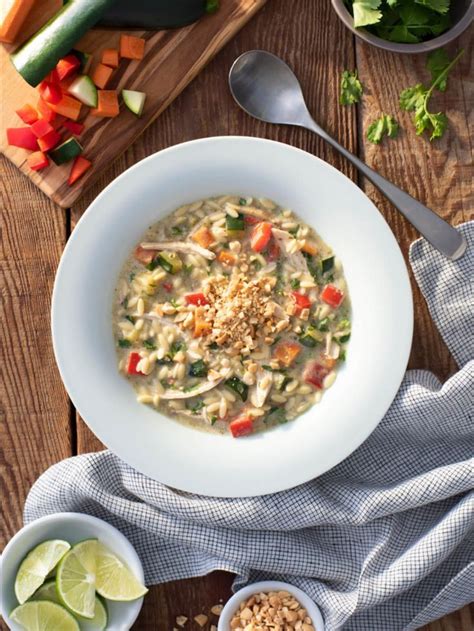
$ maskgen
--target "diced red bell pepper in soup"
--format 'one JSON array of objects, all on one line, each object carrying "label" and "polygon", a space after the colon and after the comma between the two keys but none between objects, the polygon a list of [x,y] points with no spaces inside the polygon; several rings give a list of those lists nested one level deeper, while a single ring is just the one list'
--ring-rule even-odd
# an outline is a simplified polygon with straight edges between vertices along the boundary
[{"label": "diced red bell pepper in soup", "polygon": [[272,236],[272,224],[268,222],[261,222],[256,224],[252,231],[250,239],[250,244],[252,249],[256,252],[260,252],[266,248]]},{"label": "diced red bell pepper in soup", "polygon": [[280,249],[275,239],[272,237],[268,245],[266,252],[266,257],[270,262],[275,261],[279,258],[280,254]]},{"label": "diced red bell pepper in soup", "polygon": [[203,293],[194,293],[192,294],[186,294],[185,297],[186,304],[188,304],[200,306],[208,304],[208,301]]},{"label": "diced red bell pepper in soup", "polygon": [[152,262],[156,255],[158,251],[154,250],[145,249],[138,245],[134,253],[134,258],[143,264],[147,265]]},{"label": "diced red bell pepper in soup", "polygon": [[229,425],[229,428],[234,438],[235,438],[251,434],[253,430],[253,418],[248,415],[241,415],[233,420]]},{"label": "diced red bell pepper in soup", "polygon": [[138,352],[131,352],[128,359],[127,368],[127,373],[130,375],[145,375],[142,372],[137,370],[137,366],[141,359],[141,358]]},{"label": "diced red bell pepper in soup", "polygon": [[330,306],[334,308],[338,308],[344,300],[344,293],[339,289],[333,285],[329,284],[323,288],[321,293],[320,298]]},{"label": "diced red bell pepper in soup", "polygon": [[29,104],[25,104],[24,106],[16,110],[16,113],[21,119],[24,123],[30,125],[38,120],[38,114],[36,110]]},{"label": "diced red bell pepper in soup", "polygon": [[323,384],[324,378],[328,375],[330,371],[329,367],[323,365],[317,361],[310,361],[306,366],[303,374],[303,378],[305,382],[312,385],[318,389],[323,389]]},{"label": "diced red bell pepper in soup", "polygon": [[305,295],[295,291],[292,294],[295,300],[296,306],[296,314],[300,314],[303,309],[309,309],[311,306],[311,302],[309,298]]},{"label": "diced red bell pepper in soup", "polygon": [[38,146],[37,139],[30,127],[23,127],[21,128],[7,128],[7,140],[9,145],[14,146],[33,151],[37,151],[39,147]]},{"label": "diced red bell pepper in soup", "polygon": [[47,156],[42,151],[38,151],[29,155],[27,159],[28,166],[34,171],[38,171],[48,166],[49,164],[49,160]]}]

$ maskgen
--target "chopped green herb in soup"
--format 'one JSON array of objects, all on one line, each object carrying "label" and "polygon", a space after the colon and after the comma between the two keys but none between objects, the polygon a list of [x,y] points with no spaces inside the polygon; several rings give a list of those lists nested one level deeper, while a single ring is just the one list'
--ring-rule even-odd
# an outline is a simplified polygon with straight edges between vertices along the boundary
[{"label": "chopped green herb in soup", "polygon": [[339,367],[345,360],[351,329],[349,297],[340,262],[337,257],[313,230],[290,211],[268,200],[226,196],[196,202],[179,208],[149,229],[124,266],[117,288],[114,309],[114,330],[120,371],[130,380],[139,401],[181,421],[217,432],[228,432],[238,437],[292,420],[320,400],[323,392],[333,384]]}]

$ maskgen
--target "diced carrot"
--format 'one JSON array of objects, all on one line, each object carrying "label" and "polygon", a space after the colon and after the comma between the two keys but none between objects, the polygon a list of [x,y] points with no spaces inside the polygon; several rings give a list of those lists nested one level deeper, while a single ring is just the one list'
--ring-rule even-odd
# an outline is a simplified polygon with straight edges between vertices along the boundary
[{"label": "diced carrot", "polygon": [[30,125],[36,122],[39,117],[37,112],[30,104],[26,104],[17,110],[16,109],[16,114],[20,117],[23,122]]},{"label": "diced carrot", "polygon": [[53,127],[49,122],[42,118],[40,118],[31,125],[31,129],[37,138],[41,138],[51,131],[53,131]]},{"label": "diced carrot", "polygon": [[[14,0],[6,5],[8,7],[2,8],[0,16],[2,19],[0,26],[0,41],[8,43],[13,43],[20,31],[27,17],[35,2],[35,0]],[[2,0],[2,6],[4,3]]]},{"label": "diced carrot", "polygon": [[73,120],[77,120],[80,116],[81,110],[82,105],[80,101],[68,95],[64,95],[60,101],[60,102],[56,104],[48,103],[48,107],[49,107],[55,112],[65,117]]},{"label": "diced carrot", "polygon": [[103,117],[116,117],[119,113],[119,104],[117,90],[98,90],[98,107],[90,110],[91,115]]},{"label": "diced carrot", "polygon": [[193,240],[197,242],[200,246],[204,248],[208,248],[210,244],[214,242],[214,238],[208,227],[203,225],[192,235]]},{"label": "diced carrot", "polygon": [[42,137],[37,140],[39,148],[40,146],[41,151],[45,152],[49,151],[59,144],[61,140],[61,135],[54,129],[47,133]]},{"label": "diced carrot", "polygon": [[95,68],[92,74],[92,79],[97,87],[103,90],[106,86],[110,79],[113,73],[113,68],[110,67],[99,62]]},{"label": "diced carrot", "polygon": [[119,51],[116,49],[108,48],[103,51],[102,56],[102,64],[109,66],[112,68],[117,68],[119,65]]},{"label": "diced carrot", "polygon": [[38,111],[44,119],[48,121],[48,122],[52,122],[56,117],[56,114],[41,97],[38,101],[37,106]]},{"label": "diced carrot", "polygon": [[310,242],[306,241],[303,247],[302,246],[302,251],[312,256],[315,256],[318,252],[318,250],[315,244]]},{"label": "diced carrot", "polygon": [[83,157],[79,155],[75,159],[72,166],[68,180],[68,185],[71,186],[81,177],[82,177],[87,170],[92,166],[92,162]]},{"label": "diced carrot", "polygon": [[211,324],[204,318],[204,311],[203,307],[198,307],[194,312],[194,337],[200,337],[210,332],[211,328]]},{"label": "diced carrot", "polygon": [[140,60],[144,57],[145,39],[132,36],[124,34],[121,34],[120,41],[120,56],[123,58]]},{"label": "diced carrot", "polygon": [[299,354],[301,351],[301,347],[298,343],[289,341],[287,342],[282,342],[276,346],[274,353],[275,358],[286,367],[290,366]]},{"label": "diced carrot", "polygon": [[28,156],[27,161],[28,165],[32,170],[37,171],[43,169],[49,165],[49,160],[45,153],[41,151],[36,151]]},{"label": "diced carrot", "polygon": [[227,265],[233,265],[236,263],[236,259],[235,255],[230,252],[226,250],[221,250],[218,255],[218,259],[222,264]]}]

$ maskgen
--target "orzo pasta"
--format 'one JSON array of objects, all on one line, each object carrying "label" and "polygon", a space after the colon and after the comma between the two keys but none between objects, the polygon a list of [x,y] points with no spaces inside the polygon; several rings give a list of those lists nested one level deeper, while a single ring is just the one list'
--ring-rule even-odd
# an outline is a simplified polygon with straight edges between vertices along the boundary
[{"label": "orzo pasta", "polygon": [[348,293],[340,262],[316,233],[293,213],[266,199],[227,196],[200,201],[181,207],[149,229],[123,268],[116,291],[113,321],[118,352],[119,370],[131,381],[140,402],[156,407],[159,411],[192,425],[240,436],[293,419],[321,399],[322,392],[333,384],[339,367],[344,360],[351,329]]}]

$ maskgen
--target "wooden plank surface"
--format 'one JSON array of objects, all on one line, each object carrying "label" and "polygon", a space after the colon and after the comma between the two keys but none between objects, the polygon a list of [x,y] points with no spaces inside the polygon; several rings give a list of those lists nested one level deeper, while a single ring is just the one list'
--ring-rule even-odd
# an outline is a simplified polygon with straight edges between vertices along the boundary
[{"label": "wooden plank surface", "polygon": [[[415,137],[406,117],[398,115],[398,90],[424,79],[423,58],[390,55],[355,42],[350,33],[343,28],[331,10],[329,1],[295,0],[290,21],[286,0],[272,0],[222,51],[131,148],[126,151],[66,215],[43,197],[24,177],[2,160],[2,181],[6,196],[5,210],[2,279],[5,288],[3,307],[9,313],[15,300],[19,301],[12,328],[3,332],[5,349],[13,345],[21,356],[20,371],[28,369],[28,356],[45,365],[38,371],[29,370],[29,379],[2,382],[2,428],[2,493],[10,498],[9,509],[2,514],[2,538],[4,543],[21,525],[21,506],[30,484],[50,463],[68,455],[103,448],[81,420],[75,418],[69,427],[67,400],[52,359],[48,317],[50,293],[58,258],[69,232],[89,204],[105,185],[138,160],[171,144],[204,136],[230,134],[262,136],[293,144],[323,158],[357,180],[354,170],[315,136],[303,130],[267,125],[253,120],[238,109],[227,92],[226,79],[230,65],[238,54],[252,48],[264,48],[284,57],[300,76],[310,109],[321,124],[351,150],[358,153],[387,176],[454,223],[467,219],[472,202],[472,180],[474,173],[468,135],[463,125],[473,110],[474,89],[468,77],[473,75],[468,54],[454,75],[448,93],[436,97],[440,110],[445,106],[451,121],[450,133],[436,146]],[[135,628],[139,631],[172,631],[177,615],[183,614],[190,618],[229,597],[232,578],[228,573],[216,572],[207,577],[153,586]],[[424,302],[415,286],[415,338],[410,367],[431,369],[442,379],[456,370],[454,363],[428,315]],[[406,129],[398,141],[378,147],[366,144],[361,133],[379,110],[397,114]],[[366,89],[361,108],[337,106],[338,82],[342,69],[357,67]],[[369,186],[365,190],[383,212],[405,252],[417,233]],[[470,631],[474,625],[473,613],[467,607],[425,627],[424,631]],[[461,43],[472,50],[472,41],[466,34]],[[25,331],[33,336],[25,353]],[[15,251],[15,266],[6,258]],[[40,441],[42,452],[37,451],[33,442]],[[196,624],[188,624],[189,631],[198,631]],[[34,411],[34,423],[26,418]],[[26,437],[35,431],[33,441]]]},{"label": "wooden plank surface", "polygon": [[[205,16],[197,22],[181,29],[155,32],[133,31],[133,35],[146,38],[145,58],[141,61],[121,60],[119,67],[114,73],[106,89],[130,89],[145,92],[147,96],[143,114],[139,118],[122,106],[121,115],[115,118],[102,118],[89,115],[84,120],[86,128],[80,139],[86,157],[92,161],[93,167],[72,187],[66,184],[71,164],[59,166],[53,164],[40,172],[31,171],[26,162],[28,151],[7,145],[4,128],[22,126],[14,111],[24,103],[37,103],[38,92],[24,81],[10,63],[7,49],[0,45],[0,69],[2,76],[0,92],[2,107],[0,150],[55,202],[66,208],[70,205],[99,177],[100,173],[110,165],[176,97],[222,47],[256,12],[267,0],[225,0],[217,13]],[[103,48],[119,48],[119,33],[111,29],[91,29],[77,45],[77,49],[93,53],[96,64],[100,59]],[[88,108],[83,107],[82,121]]]}]

